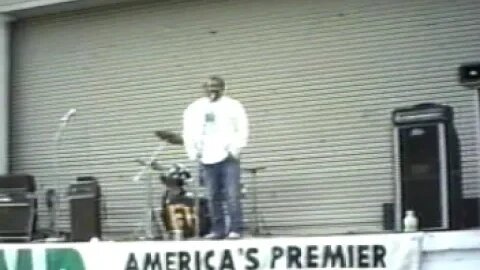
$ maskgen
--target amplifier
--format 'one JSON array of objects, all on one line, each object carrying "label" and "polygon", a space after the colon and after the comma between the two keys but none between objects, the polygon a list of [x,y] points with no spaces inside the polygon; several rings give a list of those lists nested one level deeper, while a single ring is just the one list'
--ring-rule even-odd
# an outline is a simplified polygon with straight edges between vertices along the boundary
[{"label": "amplifier", "polygon": [[83,181],[81,182],[77,182],[69,186],[68,193],[70,207],[71,241],[88,241],[93,237],[101,238],[102,233],[101,228],[100,198],[101,194],[100,187],[97,181]]},{"label": "amplifier", "polygon": [[480,62],[475,62],[477,63],[467,63],[463,64],[458,68],[458,72],[460,83],[467,86],[480,86]]},{"label": "amplifier", "polygon": [[394,135],[395,181],[396,181],[395,194],[396,201],[395,206],[395,223],[397,232],[402,229],[402,220],[407,210],[413,210],[418,217],[420,230],[447,230],[460,229],[462,225],[462,188],[460,150],[460,143],[454,125],[454,115],[452,106],[437,104],[420,104],[415,106],[395,109],[393,113]]},{"label": "amplifier", "polygon": [[33,176],[24,174],[13,174],[11,175],[0,175],[0,189],[8,189],[12,188],[17,189],[24,189],[29,192],[35,192],[36,190],[35,180]]},{"label": "amplifier", "polygon": [[36,199],[30,193],[23,191],[25,190],[20,191],[13,189],[0,189],[0,241],[30,241],[33,235],[35,219],[35,205]]}]

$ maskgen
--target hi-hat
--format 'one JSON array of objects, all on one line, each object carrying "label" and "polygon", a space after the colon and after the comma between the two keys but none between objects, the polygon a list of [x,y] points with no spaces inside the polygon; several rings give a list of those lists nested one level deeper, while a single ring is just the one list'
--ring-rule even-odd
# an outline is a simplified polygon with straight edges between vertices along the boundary
[{"label": "hi-hat", "polygon": [[174,132],[170,131],[155,131],[155,135],[161,139],[162,140],[174,145],[183,145],[183,140],[182,136]]}]

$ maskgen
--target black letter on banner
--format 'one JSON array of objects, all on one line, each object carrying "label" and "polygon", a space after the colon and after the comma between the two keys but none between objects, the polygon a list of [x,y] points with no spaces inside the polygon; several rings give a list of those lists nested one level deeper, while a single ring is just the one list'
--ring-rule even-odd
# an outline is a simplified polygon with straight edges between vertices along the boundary
[{"label": "black letter on banner", "polygon": [[215,270],[215,269],[210,263],[210,258],[214,256],[214,252],[213,251],[210,251],[206,252],[205,258],[206,268],[208,270]]},{"label": "black letter on banner", "polygon": [[355,259],[354,251],[355,247],[352,245],[348,245],[347,248],[348,253],[347,257],[348,259],[348,263],[347,267],[352,268],[354,268],[354,257]]},{"label": "black letter on banner", "polygon": [[162,269],[161,264],[160,258],[160,254],[157,252],[156,254],[155,252],[154,260],[152,260],[152,255],[151,253],[147,253],[145,256],[144,261],[143,270],[147,270],[150,269],[154,270],[158,268],[160,270]]},{"label": "black letter on banner", "polygon": [[302,268],[300,260],[301,254],[301,250],[299,247],[293,246],[288,246],[288,254],[287,258],[288,264],[287,262],[288,268],[291,268],[294,263],[296,268]]},{"label": "black letter on banner", "polygon": [[220,269],[230,269],[234,270],[235,268],[232,256],[230,250],[224,250],[223,255],[221,261]]},{"label": "black letter on banner", "polygon": [[189,264],[191,259],[190,256],[191,255],[187,252],[182,251],[178,253],[179,257],[179,270],[190,270]]},{"label": "black letter on banner", "polygon": [[358,268],[369,268],[369,257],[367,253],[369,246],[367,245],[359,245],[358,248]]},{"label": "black letter on banner", "polygon": [[317,262],[318,258],[318,256],[315,252],[319,249],[318,248],[317,246],[309,245],[307,247],[307,256],[306,260],[307,268],[317,268],[318,266]]},{"label": "black letter on banner", "polygon": [[379,267],[384,268],[386,267],[385,258],[386,254],[386,250],[385,246],[381,245],[374,245],[374,263],[373,267]]},{"label": "black letter on banner", "polygon": [[275,268],[275,264],[276,260],[277,260],[283,256],[283,249],[280,247],[276,246],[272,248],[272,258],[270,266],[271,269],[273,269]]},{"label": "black letter on banner", "polygon": [[339,263],[341,268],[346,268],[345,257],[343,253],[342,246],[338,245],[336,246],[336,250],[334,253],[332,250],[332,246],[328,245],[324,247],[323,261],[322,268],[326,268],[327,266],[328,261],[332,261],[330,263],[331,267],[336,267],[338,261],[340,261]]},{"label": "black letter on banner", "polygon": [[248,270],[253,270],[258,269],[259,265],[259,263],[258,259],[255,255],[258,253],[258,249],[256,248],[248,248],[246,252],[246,258],[251,265],[247,265],[246,268]]},{"label": "black letter on banner", "polygon": [[128,259],[127,264],[125,270],[139,270],[138,265],[138,263],[134,254],[135,253],[130,253]]},{"label": "black letter on banner", "polygon": [[166,255],[166,270],[178,270],[175,267],[175,260],[176,253],[172,252],[167,252]]},{"label": "black letter on banner", "polygon": [[195,268],[193,269],[200,270],[202,269],[201,257],[201,253],[199,251],[195,251]]}]

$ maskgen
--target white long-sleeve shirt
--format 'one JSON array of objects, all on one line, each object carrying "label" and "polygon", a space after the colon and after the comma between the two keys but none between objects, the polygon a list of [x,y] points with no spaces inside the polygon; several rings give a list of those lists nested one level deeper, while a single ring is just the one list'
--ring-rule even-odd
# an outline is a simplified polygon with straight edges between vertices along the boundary
[{"label": "white long-sleeve shirt", "polygon": [[223,160],[230,154],[239,158],[240,151],[247,145],[248,137],[248,119],[244,108],[240,102],[227,96],[223,96],[218,100],[212,103],[208,97],[201,98],[190,104],[184,112],[183,119],[183,136],[185,149],[190,160],[195,160],[199,159],[202,164],[212,164],[217,163]]}]

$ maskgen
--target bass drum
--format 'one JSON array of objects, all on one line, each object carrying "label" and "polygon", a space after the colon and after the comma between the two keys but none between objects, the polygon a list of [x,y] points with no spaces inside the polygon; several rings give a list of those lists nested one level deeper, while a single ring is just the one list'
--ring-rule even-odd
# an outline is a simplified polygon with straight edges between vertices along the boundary
[{"label": "bass drum", "polygon": [[[169,196],[165,194],[162,207],[162,220],[167,231],[168,232],[172,232],[178,230],[183,231],[183,238],[191,238],[195,236],[197,217],[195,210],[195,200],[193,197],[186,194],[181,194],[174,196]],[[201,197],[199,199],[199,204],[200,214],[199,212],[200,231],[199,235],[204,236],[210,232],[211,225],[208,207],[208,199]]]}]

